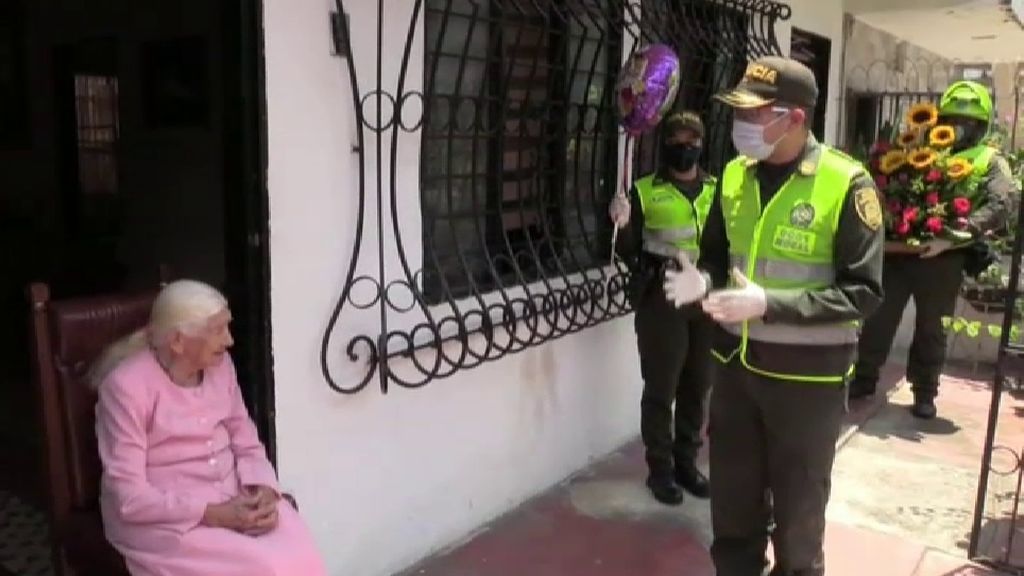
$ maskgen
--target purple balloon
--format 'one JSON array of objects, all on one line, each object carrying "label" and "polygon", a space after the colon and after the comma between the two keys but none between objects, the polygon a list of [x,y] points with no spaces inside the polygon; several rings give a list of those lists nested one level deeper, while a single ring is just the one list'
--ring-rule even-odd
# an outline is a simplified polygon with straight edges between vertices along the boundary
[{"label": "purple balloon", "polygon": [[619,77],[617,86],[618,102],[622,125],[628,133],[635,136],[654,128],[673,104],[680,83],[680,65],[678,57],[670,47],[662,44],[654,44],[638,49],[625,64]]}]

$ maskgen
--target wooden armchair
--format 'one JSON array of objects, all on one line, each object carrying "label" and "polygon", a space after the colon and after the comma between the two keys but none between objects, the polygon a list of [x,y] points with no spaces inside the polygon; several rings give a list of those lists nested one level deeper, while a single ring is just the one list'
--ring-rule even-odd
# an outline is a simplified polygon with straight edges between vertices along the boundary
[{"label": "wooden armchair", "polygon": [[105,539],[98,503],[102,465],[99,458],[95,433],[95,394],[84,382],[85,372],[107,345],[145,325],[156,291],[127,294],[116,294],[51,301],[49,286],[37,282],[28,288],[32,308],[30,324],[34,383],[38,396],[39,418],[42,426],[53,562],[58,576],[129,576],[123,559]]}]

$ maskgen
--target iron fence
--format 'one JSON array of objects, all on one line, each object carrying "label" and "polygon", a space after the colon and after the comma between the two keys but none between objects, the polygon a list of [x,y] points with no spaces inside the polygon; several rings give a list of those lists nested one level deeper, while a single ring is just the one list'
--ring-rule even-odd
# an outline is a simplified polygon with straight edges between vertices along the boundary
[{"label": "iron fence", "polygon": [[[1019,443],[1019,435],[1014,429],[1018,427],[1019,412],[1003,410],[1004,395],[1019,397],[1023,394],[1020,378],[1024,373],[1024,346],[1017,335],[1022,327],[1020,280],[1023,236],[1018,233],[1014,240],[1008,288],[1005,292],[1003,316],[999,334],[1000,340],[978,483],[975,508],[970,534],[969,555],[972,560],[1015,574],[1024,574],[1024,540],[1019,533],[1022,522],[1020,517],[1021,491],[1024,486],[1024,450]],[[1024,210],[1024,205],[1018,201],[1018,222]]]},{"label": "iron fence", "polygon": [[[1002,321],[997,334],[999,339],[985,439],[983,447],[968,554],[974,560],[1013,574],[1024,575],[1024,537],[1019,533],[1023,524],[1021,516],[1021,497],[1024,486],[1024,447],[1020,443],[1020,408],[1007,409],[1004,404],[1008,397],[1019,399],[1024,395],[1024,344],[1020,335],[1024,328],[1024,304],[1022,300],[1021,267],[1024,256],[1024,236],[1019,232],[1024,208],[1019,194],[1015,200],[1017,211],[1008,220],[1006,233],[997,236],[1007,242],[1009,254],[1003,255],[1000,266],[1009,263],[1009,276],[1004,282],[1002,273],[994,274],[998,285],[991,286],[981,282],[970,282],[969,286],[990,290],[995,294],[1002,294],[1001,302],[986,304],[986,308],[1002,311]],[[1021,110],[1021,88],[1016,86],[1010,93],[997,94],[998,119],[989,141],[1002,149],[1008,160],[1008,167],[1019,188],[1024,187],[1024,152],[1018,148]],[[996,244],[1002,251],[1007,247]]]}]

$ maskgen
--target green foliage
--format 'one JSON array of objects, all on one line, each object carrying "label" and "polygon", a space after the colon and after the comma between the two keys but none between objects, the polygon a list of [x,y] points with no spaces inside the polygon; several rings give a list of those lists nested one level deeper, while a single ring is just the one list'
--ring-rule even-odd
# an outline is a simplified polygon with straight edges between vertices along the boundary
[{"label": "green foliage", "polygon": [[[961,317],[953,317],[945,316],[941,318],[941,323],[944,330],[957,334],[963,333],[970,338],[976,338],[981,335],[983,330],[990,337],[997,340],[1001,338],[1002,334],[1002,327],[997,324],[983,324],[979,320],[971,321]],[[1011,327],[1009,341],[1016,343],[1020,343],[1022,334],[1020,327],[1015,325]]]}]

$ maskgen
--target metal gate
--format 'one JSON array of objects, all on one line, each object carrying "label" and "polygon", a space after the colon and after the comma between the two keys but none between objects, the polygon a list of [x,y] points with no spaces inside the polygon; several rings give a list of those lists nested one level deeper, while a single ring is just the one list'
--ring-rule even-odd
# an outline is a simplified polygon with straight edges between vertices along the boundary
[{"label": "metal gate", "polygon": [[[1020,414],[1002,409],[1004,396],[1013,395],[1019,398],[1024,391],[1021,387],[1021,377],[1024,373],[1024,344],[1015,336],[1022,328],[1021,292],[1020,288],[1022,248],[1024,237],[1018,230],[1013,246],[1009,286],[1016,288],[1007,290],[986,433],[970,540],[969,554],[972,559],[1017,574],[1024,574],[1024,534],[1019,533],[1024,526],[1020,508],[1022,485],[1024,481],[1024,434],[1021,434]],[[1018,202],[1018,223],[1024,211],[1024,203]]]},{"label": "metal gate", "polygon": [[[1021,497],[1024,484],[1024,424],[1020,423],[1021,414],[1003,407],[1007,396],[1019,398],[1024,394],[1024,344],[1019,334],[1024,330],[1024,302],[1021,298],[1021,270],[1024,235],[1019,232],[1024,205],[1018,196],[1018,212],[1010,227],[1012,235],[1009,279],[1006,289],[989,413],[970,540],[969,554],[972,559],[1017,574],[1024,574],[1024,522],[1021,516]],[[993,142],[1000,145],[1011,157],[1010,166],[1019,185],[1024,187],[1024,152],[1020,148],[1021,88],[1017,87],[1006,99],[1012,102],[1012,112],[1001,116],[999,129],[994,135]]]},{"label": "metal gate", "polygon": [[919,61],[902,62],[897,70],[893,70],[893,62],[880,60],[865,66],[857,66],[848,71],[846,77],[847,93],[843,121],[846,149],[860,158],[866,158],[867,149],[878,139],[892,136],[906,113],[914,104],[925,101],[937,101],[953,76],[951,66],[941,62]]}]

